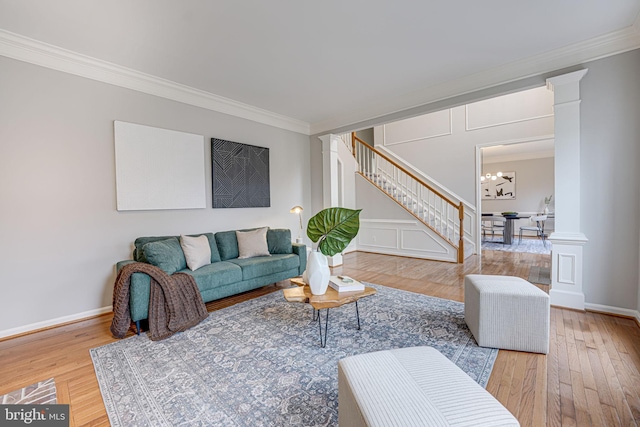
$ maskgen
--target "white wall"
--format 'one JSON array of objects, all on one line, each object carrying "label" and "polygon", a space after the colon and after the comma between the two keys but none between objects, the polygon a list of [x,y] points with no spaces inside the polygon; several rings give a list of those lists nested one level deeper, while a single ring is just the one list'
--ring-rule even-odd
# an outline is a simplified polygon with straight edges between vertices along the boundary
[{"label": "white wall", "polygon": [[[139,236],[207,232],[263,225],[291,228],[293,233],[299,227],[297,216],[288,212],[293,205],[303,205],[305,223],[310,212],[310,143],[306,136],[71,75],[0,57],[0,204],[0,257],[2,264],[0,271],[0,336],[11,334],[92,313],[111,304],[113,283],[115,278],[114,265],[117,261],[130,258],[133,240]],[[113,120],[119,120],[204,135],[206,144],[207,209],[144,211],[118,212],[116,208]],[[211,209],[210,137],[216,137],[270,148],[271,208]]]},{"label": "white wall", "polygon": [[[476,156],[475,147],[480,145],[508,143],[523,140],[532,140],[554,134],[552,113],[553,95],[544,86],[529,91],[504,97],[502,102],[497,103],[491,100],[456,107],[385,125],[376,134],[376,145],[382,145],[458,195],[471,204],[476,206]],[[379,140],[378,135],[383,135],[383,141]]]}]

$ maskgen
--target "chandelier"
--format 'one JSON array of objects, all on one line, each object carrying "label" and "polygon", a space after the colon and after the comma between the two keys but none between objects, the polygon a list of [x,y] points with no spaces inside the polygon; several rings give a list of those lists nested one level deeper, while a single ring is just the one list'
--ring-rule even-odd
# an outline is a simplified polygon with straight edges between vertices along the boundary
[{"label": "chandelier", "polygon": [[486,173],[485,175],[481,175],[480,178],[481,181],[490,180],[491,180],[495,181],[498,177],[502,177],[503,173],[499,171],[494,175],[491,173]]}]

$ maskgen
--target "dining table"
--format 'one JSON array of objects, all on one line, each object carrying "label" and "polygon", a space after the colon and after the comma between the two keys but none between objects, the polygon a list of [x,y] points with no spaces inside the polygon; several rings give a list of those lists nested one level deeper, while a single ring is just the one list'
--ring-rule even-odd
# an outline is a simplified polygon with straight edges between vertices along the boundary
[{"label": "dining table", "polygon": [[506,245],[511,245],[513,241],[514,228],[514,220],[521,219],[526,219],[530,218],[530,215],[502,215],[486,214],[482,214],[482,220],[493,220],[501,218],[504,218],[505,224],[503,235],[503,242],[495,242],[498,243],[502,243]]}]

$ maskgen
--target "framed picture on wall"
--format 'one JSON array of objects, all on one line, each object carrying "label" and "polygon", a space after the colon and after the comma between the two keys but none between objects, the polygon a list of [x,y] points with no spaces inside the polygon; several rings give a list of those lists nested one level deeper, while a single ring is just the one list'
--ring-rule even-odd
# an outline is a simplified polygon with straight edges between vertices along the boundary
[{"label": "framed picture on wall", "polygon": [[220,139],[211,138],[212,168],[212,208],[221,208],[270,207],[269,153],[269,149]]},{"label": "framed picture on wall", "polygon": [[488,179],[481,182],[481,191],[482,199],[511,200],[516,198],[516,176],[515,172],[503,172],[501,177],[496,176],[496,180]]}]

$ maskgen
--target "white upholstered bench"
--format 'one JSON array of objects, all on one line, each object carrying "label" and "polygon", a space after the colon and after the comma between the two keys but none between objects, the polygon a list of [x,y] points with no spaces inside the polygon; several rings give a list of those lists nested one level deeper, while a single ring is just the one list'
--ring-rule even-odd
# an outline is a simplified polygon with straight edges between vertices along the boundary
[{"label": "white upholstered bench", "polygon": [[386,426],[520,426],[515,417],[490,394],[447,358],[432,347],[412,347],[362,354],[341,359],[338,364],[339,400],[339,427]]},{"label": "white upholstered bench", "polygon": [[534,285],[519,277],[492,275],[466,275],[465,280],[464,298],[465,302],[465,320],[479,346],[547,354],[549,350],[550,306],[549,295]]}]

